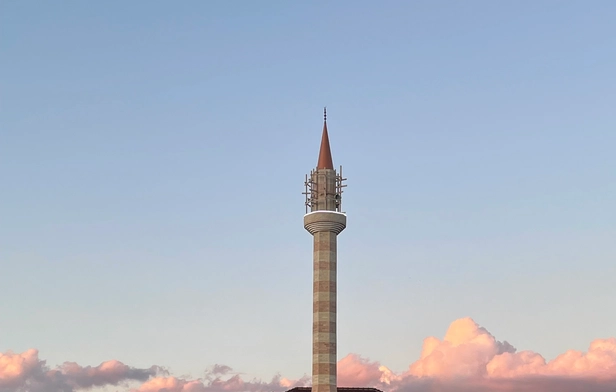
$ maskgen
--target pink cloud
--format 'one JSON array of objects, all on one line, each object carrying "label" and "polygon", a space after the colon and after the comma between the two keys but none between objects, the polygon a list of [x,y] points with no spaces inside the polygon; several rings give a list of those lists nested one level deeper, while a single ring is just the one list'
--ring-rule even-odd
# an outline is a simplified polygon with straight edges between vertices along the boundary
[{"label": "pink cloud", "polygon": [[425,338],[420,358],[411,364],[406,372],[395,374],[377,362],[371,362],[354,354],[344,357],[338,364],[339,386],[375,386],[390,392],[462,392],[466,391],[481,392],[519,391],[536,392],[616,392],[616,338],[599,339],[592,342],[587,352],[569,350],[548,363],[540,354],[530,351],[517,352],[511,344],[499,341],[485,329],[468,317],[452,322],[443,339],[432,337]]},{"label": "pink cloud", "polygon": [[40,373],[41,367],[41,362],[38,358],[38,350],[31,349],[23,353],[17,354],[12,352],[0,353],[0,388],[15,388],[24,383],[30,375]]},{"label": "pink cloud", "polygon": [[188,379],[178,378],[170,376],[166,377],[154,377],[147,381],[137,388],[131,390],[131,392],[244,392],[282,392],[288,389],[298,386],[306,386],[309,382],[309,378],[305,377],[298,380],[292,380],[283,378],[278,375],[272,378],[271,382],[266,382],[256,379],[248,381],[243,380],[238,373],[228,378],[224,377],[233,373],[233,369],[225,365],[217,364],[206,370],[204,377],[199,379]]},{"label": "pink cloud", "polygon": [[505,379],[481,378],[458,378],[442,379],[423,377],[425,378],[416,378],[411,376],[404,379],[388,390],[392,392],[612,392],[616,391],[616,380],[599,380],[591,378],[559,377],[555,376],[549,377],[540,376]]},{"label": "pink cloud", "polygon": [[136,391],[141,392],[157,392],[161,391],[170,392],[202,392],[206,391],[205,385],[200,381],[195,380],[191,381],[187,381],[173,377],[157,377],[143,383]]},{"label": "pink cloud", "polygon": [[73,362],[66,362],[60,366],[55,370],[48,371],[47,375],[55,375],[68,381],[67,382],[75,387],[84,388],[88,388],[93,386],[114,385],[127,380],[137,380],[142,381],[157,373],[157,367],[152,367],[148,369],[140,369],[132,368],[116,360],[111,360],[102,363],[96,367],[89,367],[91,366],[82,367]]},{"label": "pink cloud", "polygon": [[0,392],[71,392],[75,390],[96,386],[115,385],[131,381],[145,381],[159,372],[159,367],[152,367],[148,369],[141,369],[133,368],[114,360],[105,362],[95,367],[82,367],[72,362],[67,362],[55,369],[49,369],[44,361],[39,359],[37,350],[31,349],[20,354],[11,352],[0,353]]},{"label": "pink cloud", "polygon": [[462,377],[480,377],[486,375],[486,366],[492,358],[501,354],[515,352],[515,348],[506,342],[499,342],[485,329],[479,326],[471,318],[464,318],[454,321],[450,326],[442,341],[435,337],[430,337],[425,339],[420,359],[410,366],[408,374],[418,377],[437,377],[441,378]]},{"label": "pink cloud", "polygon": [[[548,363],[540,354],[530,351],[517,351],[510,343],[499,341],[485,329],[468,317],[453,322],[442,339],[431,337],[425,339],[419,359],[411,363],[407,371],[396,374],[376,361],[372,361],[357,354],[349,354],[338,362],[338,385],[343,386],[371,386],[390,392],[616,392],[616,338],[593,340],[586,352],[568,350]],[[37,350],[32,349],[21,353],[0,353],[0,392],[72,392],[98,386],[123,385],[129,389],[128,382],[141,382],[131,392],[282,392],[293,387],[310,385],[308,376],[296,381],[277,376],[269,382],[258,380],[244,380],[228,366],[218,364],[211,367],[202,379],[187,379],[168,376],[157,365],[146,369],[133,368],[116,360],[106,361],[95,367],[79,365],[69,361],[51,370],[40,358]]]},{"label": "pink cloud", "polygon": [[373,386],[379,383],[383,375],[383,370],[378,362],[371,362],[367,359],[363,358],[356,354],[349,354],[338,362],[337,369],[338,384],[341,386],[357,387],[364,386]]},{"label": "pink cloud", "polygon": [[425,340],[421,358],[411,365],[407,374],[415,377],[461,378],[518,378],[538,376],[550,376],[588,378],[616,378],[616,339],[599,339],[592,342],[589,349],[586,353],[570,350],[547,363],[541,355],[531,351],[516,352],[515,348],[506,342],[499,342],[485,329],[476,324],[471,318],[453,321],[443,340],[432,337]]},{"label": "pink cloud", "polygon": [[134,392],[233,392],[281,392],[293,387],[306,385],[308,379],[302,379],[295,381],[282,378],[278,376],[274,377],[271,382],[263,382],[259,380],[245,381],[237,374],[225,380],[219,377],[211,379],[208,376],[215,373],[210,373],[203,379],[189,380],[173,377],[155,377],[144,383],[139,387],[131,391]]}]

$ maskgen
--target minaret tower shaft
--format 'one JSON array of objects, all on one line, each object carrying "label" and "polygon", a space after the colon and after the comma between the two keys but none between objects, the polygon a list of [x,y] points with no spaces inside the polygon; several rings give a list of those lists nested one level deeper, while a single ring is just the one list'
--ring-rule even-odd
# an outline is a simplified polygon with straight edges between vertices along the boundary
[{"label": "minaret tower shaft", "polygon": [[306,210],[303,227],[313,235],[313,337],[312,360],[312,392],[337,392],[337,341],[336,332],[337,306],[337,236],[346,228],[346,215],[341,212],[341,198],[343,187],[342,166],[339,173],[334,170],[327,129],[326,114],[324,109],[324,121],[322,137],[317,166],[305,180]]}]

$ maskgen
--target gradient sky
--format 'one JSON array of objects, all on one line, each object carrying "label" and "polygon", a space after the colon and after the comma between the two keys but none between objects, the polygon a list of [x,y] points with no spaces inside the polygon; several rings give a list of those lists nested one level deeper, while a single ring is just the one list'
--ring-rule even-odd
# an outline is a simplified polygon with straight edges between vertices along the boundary
[{"label": "gradient sky", "polygon": [[302,227],[304,174],[315,166],[322,128],[322,106],[328,106],[328,125],[335,166],[342,164],[348,181],[344,202],[349,226],[339,239],[339,359],[352,352],[379,361],[395,371],[403,371],[419,355],[425,336],[442,336],[452,320],[469,316],[518,349],[532,349],[550,359],[568,349],[586,350],[593,339],[614,336],[616,329],[616,203],[616,3],[612,1],[386,1],[278,1],[92,2],[0,1],[0,288],[0,352],[37,348],[50,366],[70,361],[93,365],[114,358],[138,367],[163,365],[176,374],[199,376],[208,365],[226,364],[250,377],[269,378],[277,372],[296,379],[311,371],[312,238]]}]

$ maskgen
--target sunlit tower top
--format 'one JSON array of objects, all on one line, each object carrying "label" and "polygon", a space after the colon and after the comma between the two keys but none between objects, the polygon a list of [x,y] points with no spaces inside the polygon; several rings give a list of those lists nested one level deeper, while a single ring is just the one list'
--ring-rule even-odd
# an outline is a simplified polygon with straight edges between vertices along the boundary
[{"label": "sunlit tower top", "polygon": [[312,211],[325,210],[342,212],[341,208],[343,188],[347,186],[343,182],[347,180],[342,176],[342,166],[339,167],[339,171],[337,174],[334,168],[327,127],[327,115],[326,108],[324,108],[324,121],[320,149],[316,169],[312,170],[305,180],[305,196],[306,212]]}]

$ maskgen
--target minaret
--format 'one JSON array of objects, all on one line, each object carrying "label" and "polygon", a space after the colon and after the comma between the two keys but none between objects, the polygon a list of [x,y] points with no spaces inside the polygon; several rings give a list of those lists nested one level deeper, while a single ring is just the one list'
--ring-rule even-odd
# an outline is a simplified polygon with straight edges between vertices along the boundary
[{"label": "minaret", "polygon": [[346,228],[346,215],[341,212],[341,198],[344,178],[342,178],[342,166],[339,173],[334,170],[327,129],[326,112],[324,108],[324,121],[322,137],[317,167],[306,178],[305,184],[306,206],[306,214],[304,218],[304,228],[313,235],[314,246],[313,251],[313,337],[312,360],[312,392],[337,392],[337,377],[336,366],[337,362],[336,319],[337,311],[336,302],[337,235]]}]

